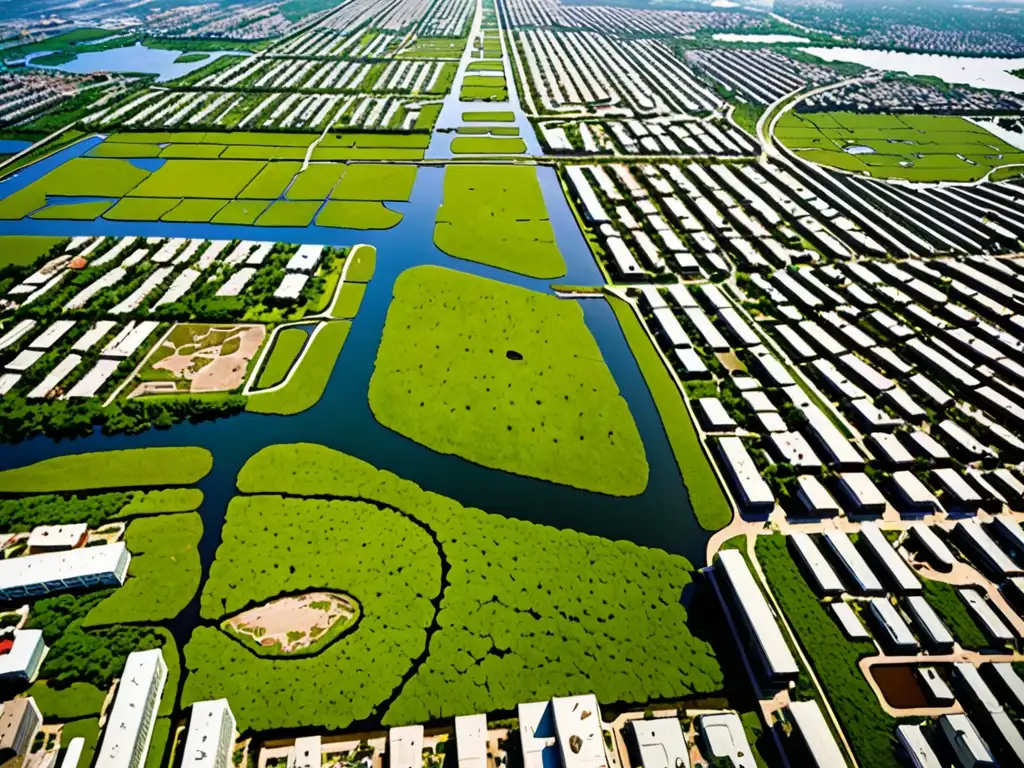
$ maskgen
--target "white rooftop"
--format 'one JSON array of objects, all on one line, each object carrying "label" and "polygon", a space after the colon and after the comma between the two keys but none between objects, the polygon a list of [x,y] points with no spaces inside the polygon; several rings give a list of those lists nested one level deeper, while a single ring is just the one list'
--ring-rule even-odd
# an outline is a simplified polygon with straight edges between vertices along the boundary
[{"label": "white rooftop", "polygon": [[643,768],[690,768],[689,752],[678,718],[672,717],[630,721],[634,732]]},{"label": "white rooftop", "polygon": [[389,729],[388,740],[389,763],[392,768],[422,768],[422,746],[424,730],[422,725],[412,725],[408,726],[398,727]]},{"label": "white rooftop", "polygon": [[28,555],[0,560],[0,589],[7,590],[18,587],[30,586],[46,582],[82,578],[97,574],[115,572],[119,560],[126,549],[124,542],[116,542],[108,545]]},{"label": "white rooftop", "polygon": [[78,523],[74,524],[39,526],[32,530],[28,540],[28,547],[33,548],[44,547],[69,549],[75,547],[87,533],[88,527],[86,523]]},{"label": "white rooftop", "polygon": [[459,768],[486,768],[487,762],[487,719],[484,713],[455,717],[455,731]]},{"label": "white rooftop", "polygon": [[551,703],[554,722],[563,768],[607,768],[607,759],[605,751],[599,706],[595,694],[585,694],[573,696],[552,698]]},{"label": "white rooftop", "polygon": [[[129,653],[106,724],[102,744],[97,754],[96,765],[101,765],[105,768],[119,768],[134,765],[133,756],[138,736],[142,728],[146,714],[146,703],[154,687],[159,687],[161,694],[166,676],[166,667],[160,648]],[[143,757],[148,752],[149,740],[147,736]],[[156,707],[161,698],[158,693]],[[151,717],[155,717],[156,712],[152,710]]]}]

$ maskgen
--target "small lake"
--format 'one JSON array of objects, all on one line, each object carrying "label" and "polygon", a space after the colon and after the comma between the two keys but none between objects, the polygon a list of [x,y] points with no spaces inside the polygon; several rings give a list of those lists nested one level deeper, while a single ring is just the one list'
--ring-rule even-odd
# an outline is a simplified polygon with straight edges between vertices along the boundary
[{"label": "small lake", "polygon": [[1013,75],[1009,71],[1024,69],[1024,58],[965,57],[842,47],[808,47],[801,50],[830,62],[842,62],[859,64],[876,70],[904,72],[912,75],[937,77],[948,83],[968,85],[973,87],[1006,91],[1016,93],[1024,93],[1024,80]]},{"label": "small lake", "polygon": [[874,154],[875,150],[869,146],[861,145],[852,145],[844,148],[843,151],[851,155]]},{"label": "small lake", "polygon": [[712,36],[714,40],[722,42],[737,43],[752,43],[773,44],[796,43],[807,43],[811,41],[807,38],[798,36],[782,34],[753,34],[731,33],[717,33]]},{"label": "small lake", "polygon": [[17,153],[31,146],[32,142],[28,141],[8,139],[9,140],[0,140],[0,155],[8,155]]},{"label": "small lake", "polygon": [[53,69],[76,74],[88,74],[96,72],[105,72],[158,74],[157,82],[163,82],[181,77],[225,55],[249,55],[245,52],[229,51],[203,51],[208,56],[200,61],[185,63],[175,63],[176,59],[182,55],[182,51],[149,48],[137,42],[136,45],[79,54],[74,60],[54,67],[32,64],[33,59],[47,55],[46,51],[28,56],[26,61],[30,65],[45,69]]}]

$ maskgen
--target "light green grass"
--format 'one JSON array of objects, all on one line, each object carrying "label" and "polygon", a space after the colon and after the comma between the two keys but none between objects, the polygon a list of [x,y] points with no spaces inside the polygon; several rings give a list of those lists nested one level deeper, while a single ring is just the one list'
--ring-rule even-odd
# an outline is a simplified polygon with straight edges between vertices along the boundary
[{"label": "light green grass", "polygon": [[89,157],[112,158],[151,158],[160,156],[161,149],[158,145],[146,144],[103,142],[94,147],[85,154]]},{"label": "light green grass", "polygon": [[341,201],[331,200],[324,204],[316,220],[317,225],[321,226],[369,230],[389,229],[401,222],[403,215],[387,208],[381,202],[355,201]]},{"label": "light green grass", "polygon": [[350,319],[355,317],[360,306],[367,287],[365,283],[354,283],[346,282],[342,287],[337,299],[331,310],[331,315],[336,318],[345,319]]},{"label": "light green grass", "polygon": [[0,267],[11,265],[18,266],[24,266],[33,264],[42,257],[49,254],[51,250],[65,239],[61,237],[45,236],[28,236],[6,235],[0,237]]},{"label": "light green grass", "polygon": [[306,170],[298,174],[287,192],[287,198],[291,200],[314,200],[321,201],[328,197],[332,190],[346,170],[346,165],[339,163],[316,163],[308,166]]},{"label": "light green grass", "polygon": [[185,199],[162,216],[162,221],[171,222],[197,222],[202,223],[209,222],[225,205],[225,200]]},{"label": "light green grass", "polygon": [[279,331],[262,370],[257,385],[258,389],[265,389],[276,385],[283,381],[306,342],[309,335],[304,328],[286,328]]},{"label": "light green grass", "polygon": [[131,191],[131,197],[164,197],[179,198],[201,196],[205,198],[226,199],[236,198],[266,164],[261,161],[231,160],[192,160],[176,159],[167,161],[164,165]]},{"label": "light green grass", "polygon": [[130,221],[158,221],[179,203],[178,199],[145,198],[128,197],[122,199],[103,215],[106,219]]},{"label": "light green grass", "polygon": [[137,492],[134,496],[114,517],[119,518],[126,518],[144,515],[189,512],[197,510],[202,503],[204,496],[202,490],[191,488],[173,488],[141,492]]},{"label": "light green grass", "polygon": [[25,693],[34,698],[46,721],[63,721],[99,715],[107,692],[87,683],[73,683],[65,688],[53,688],[46,681],[38,680]]},{"label": "light green grass", "polygon": [[725,527],[732,520],[732,510],[702,448],[682,395],[632,309],[625,301],[616,297],[607,297],[651,393],[688,492],[691,506],[700,524],[705,530],[714,531]]},{"label": "light green grass", "polygon": [[458,136],[451,141],[451,151],[455,154],[489,154],[506,155],[519,154],[525,152],[527,148],[524,140],[520,138],[480,137]]},{"label": "light green grass", "polygon": [[[781,117],[775,128],[775,137],[805,159],[849,171],[868,174],[881,178],[896,178],[922,182],[952,181],[967,182],[982,178],[992,168],[1024,162],[1024,154],[985,129],[958,116],[862,114],[845,112],[801,113],[789,111]],[[854,146],[869,146],[874,152],[853,155],[843,149]]]},{"label": "light green grass", "polygon": [[170,144],[160,152],[160,157],[170,159],[214,159],[220,156],[225,147],[214,145]]},{"label": "light green grass", "polygon": [[254,222],[258,226],[266,226],[281,227],[286,226],[305,227],[311,224],[321,204],[320,202],[276,201]]},{"label": "light green grass", "polygon": [[30,218],[45,220],[64,220],[91,221],[103,215],[112,205],[112,201],[96,201],[92,202],[64,203],[51,204],[41,210],[34,212]]},{"label": "light green grass", "polygon": [[446,254],[538,278],[553,279],[565,275],[565,263],[557,246],[534,167],[470,165],[449,165],[445,173],[443,202],[438,211],[434,235],[435,244]]},{"label": "light green grass", "polygon": [[462,113],[462,118],[464,122],[515,122],[515,114],[511,111],[471,111]]},{"label": "light green grass", "polygon": [[184,609],[198,590],[201,574],[201,567],[197,547],[203,531],[202,520],[198,513],[191,513],[143,517],[130,523],[125,534],[125,541],[132,556],[126,582],[92,609],[85,620],[84,626],[91,627],[128,623],[167,621],[174,618]]},{"label": "light green grass", "polygon": [[250,396],[247,405],[247,411],[267,414],[292,415],[306,410],[316,405],[324,391],[352,324],[346,321],[326,322],[310,343],[309,349],[285,386],[271,393],[255,393]]},{"label": "light green grass", "polygon": [[499,61],[476,61],[470,63],[467,68],[467,72],[494,71],[501,72],[505,69],[503,63]]},{"label": "light green grass", "polygon": [[[98,718],[86,718],[63,724],[61,734],[62,754],[73,739],[79,737],[83,738],[85,743],[81,755],[79,766],[91,766],[99,740],[100,731]],[[47,713],[43,709],[44,716]],[[60,758],[63,760],[63,753]]]},{"label": "light green grass", "polygon": [[20,219],[45,205],[47,196],[99,197],[120,198],[148,176],[148,172],[133,166],[128,160],[93,158],[74,158],[56,168],[38,180],[0,201],[0,219]]},{"label": "light green grass", "polygon": [[314,151],[311,159],[315,162],[328,161],[373,160],[412,161],[424,159],[425,151],[419,148],[362,147],[318,146]]},{"label": "light green grass", "polygon": [[175,59],[174,63],[179,64],[192,63],[202,61],[209,58],[209,54],[200,52],[187,52],[181,54]]},{"label": "light green grass", "polygon": [[361,245],[351,251],[348,258],[352,261],[347,268],[345,275],[346,282],[369,282],[375,272],[376,258],[376,250],[373,246]]},{"label": "light green grass", "polygon": [[212,454],[204,448],[192,447],[175,447],[171,448],[144,448],[93,452],[47,459],[23,467],[0,472],[0,493],[36,493],[113,488],[133,488],[153,486],[192,485],[210,472],[213,460]]},{"label": "light green grass", "polygon": [[406,201],[410,199],[418,168],[413,165],[387,164],[349,164],[345,173],[330,195],[332,200],[373,201]]},{"label": "light green grass", "polygon": [[438,267],[418,267],[405,272],[397,279],[369,389],[370,406],[379,423],[436,451],[459,456],[488,467],[617,496],[639,495],[647,485],[648,467],[642,442],[629,410],[576,303],[494,281]]},{"label": "light green grass", "polygon": [[228,224],[251,225],[269,205],[267,201],[247,200],[234,200],[229,202],[212,218],[211,222],[215,224]]},{"label": "light green grass", "polygon": [[267,163],[251,183],[246,186],[239,197],[245,199],[257,199],[276,200],[283,194],[294,176],[301,169],[301,163],[286,161]]}]

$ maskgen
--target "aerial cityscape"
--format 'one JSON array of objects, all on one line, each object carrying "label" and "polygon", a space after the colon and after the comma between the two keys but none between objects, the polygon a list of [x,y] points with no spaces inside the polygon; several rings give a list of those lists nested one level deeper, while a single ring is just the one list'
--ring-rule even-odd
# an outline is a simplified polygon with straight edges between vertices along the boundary
[{"label": "aerial cityscape", "polygon": [[1024,5],[1009,0],[302,0],[10,0],[0,5],[0,764],[3,768],[1024,768]]}]

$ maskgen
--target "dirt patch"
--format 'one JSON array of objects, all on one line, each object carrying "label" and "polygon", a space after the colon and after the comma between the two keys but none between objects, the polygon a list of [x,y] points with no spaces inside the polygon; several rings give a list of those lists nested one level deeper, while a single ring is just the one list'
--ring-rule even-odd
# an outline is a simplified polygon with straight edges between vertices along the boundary
[{"label": "dirt patch", "polygon": [[359,607],[354,598],[343,594],[330,592],[313,592],[300,595],[280,598],[242,612],[226,620],[225,625],[235,633],[246,637],[259,645],[267,647],[278,646],[281,653],[292,653],[312,646],[331,629],[340,624],[348,625],[358,616]]},{"label": "dirt patch", "polygon": [[919,708],[931,705],[917,678],[914,673],[914,666],[903,664],[885,665],[875,665],[870,668],[872,676],[889,705],[894,708]]},{"label": "dirt patch", "polygon": [[154,353],[141,377],[145,381],[131,394],[166,394],[170,392],[198,393],[235,390],[243,384],[248,367],[260,348],[266,336],[266,327],[262,325],[201,325],[183,324],[175,327]]}]

